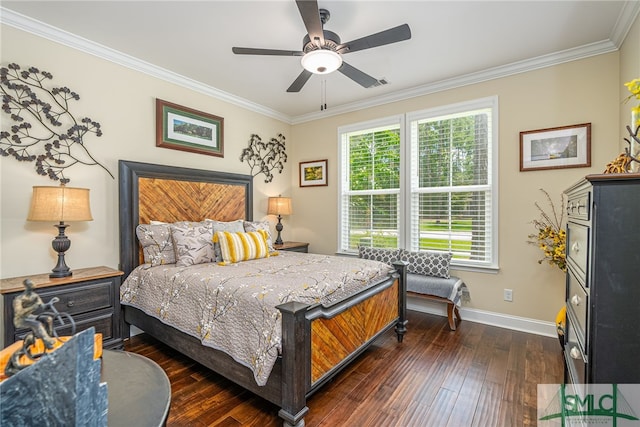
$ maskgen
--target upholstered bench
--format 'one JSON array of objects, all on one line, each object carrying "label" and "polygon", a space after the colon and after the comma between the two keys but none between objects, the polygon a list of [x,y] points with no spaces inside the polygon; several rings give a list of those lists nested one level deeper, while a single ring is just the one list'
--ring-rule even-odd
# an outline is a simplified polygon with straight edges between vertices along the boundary
[{"label": "upholstered bench", "polygon": [[448,322],[451,330],[456,330],[456,319],[461,321],[458,308],[461,304],[463,293],[468,293],[467,285],[459,278],[450,275],[449,269],[451,254],[442,252],[413,252],[402,249],[384,249],[359,246],[359,258],[372,259],[384,262],[390,265],[397,260],[408,261],[406,290],[408,294],[446,303]]}]

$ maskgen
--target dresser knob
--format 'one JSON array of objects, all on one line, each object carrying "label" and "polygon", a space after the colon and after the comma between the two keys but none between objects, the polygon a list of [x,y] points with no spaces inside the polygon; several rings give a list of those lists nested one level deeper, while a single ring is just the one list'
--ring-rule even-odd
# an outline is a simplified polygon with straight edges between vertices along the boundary
[{"label": "dresser knob", "polygon": [[574,242],[571,247],[572,251],[576,253],[578,253],[579,252],[581,248],[578,242]]},{"label": "dresser knob", "polygon": [[580,351],[576,346],[572,347],[569,353],[571,357],[575,359],[580,359],[581,357],[581,353]]},{"label": "dresser knob", "polygon": [[75,303],[74,302],[73,300],[69,300],[66,305],[68,306],[66,307],[73,307]]},{"label": "dresser knob", "polygon": [[581,299],[577,294],[570,298],[570,300],[571,304],[575,306],[579,306],[581,303]]}]

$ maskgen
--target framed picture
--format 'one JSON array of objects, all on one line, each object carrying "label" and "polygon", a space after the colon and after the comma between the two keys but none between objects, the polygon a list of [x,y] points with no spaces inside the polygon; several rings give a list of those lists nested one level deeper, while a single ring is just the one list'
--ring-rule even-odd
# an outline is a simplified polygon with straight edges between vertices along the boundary
[{"label": "framed picture", "polygon": [[328,186],[327,177],[327,159],[307,162],[300,162],[300,187],[319,186]]},{"label": "framed picture", "polygon": [[544,129],[520,132],[520,171],[544,170],[549,169],[587,167],[591,166],[591,123]]},{"label": "framed picture", "polygon": [[156,146],[161,147],[215,156],[224,157],[223,144],[223,127],[224,119],[220,117],[158,99],[156,99]]}]

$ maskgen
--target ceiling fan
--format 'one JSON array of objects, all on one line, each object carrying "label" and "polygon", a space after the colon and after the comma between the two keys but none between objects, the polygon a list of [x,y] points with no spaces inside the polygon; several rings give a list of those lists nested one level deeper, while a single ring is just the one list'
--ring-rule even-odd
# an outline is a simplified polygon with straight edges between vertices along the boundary
[{"label": "ceiling fan", "polygon": [[411,33],[409,26],[405,24],[342,44],[340,38],[337,34],[323,29],[324,24],[330,19],[330,14],[328,10],[318,8],[317,0],[295,0],[308,33],[303,40],[303,47],[301,51],[236,47],[232,48],[233,53],[244,55],[297,56],[301,56],[301,63],[304,69],[287,90],[287,92],[299,92],[308,80],[312,74],[327,74],[337,70],[365,88],[381,85],[380,81],[343,61],[342,55],[353,52],[376,47],[410,39]]}]

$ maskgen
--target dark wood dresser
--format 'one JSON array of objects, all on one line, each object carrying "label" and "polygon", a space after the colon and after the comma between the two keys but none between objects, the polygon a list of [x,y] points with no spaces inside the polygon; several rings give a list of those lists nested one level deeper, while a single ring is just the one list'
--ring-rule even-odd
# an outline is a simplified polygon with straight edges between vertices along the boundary
[{"label": "dark wood dresser", "polygon": [[[60,312],[66,312],[72,316],[76,325],[76,332],[95,326],[96,333],[103,333],[103,348],[123,348],[119,291],[121,279],[123,272],[107,267],[94,267],[74,270],[72,276],[61,278],[50,278],[49,273],[4,279],[0,280],[0,293],[2,294],[4,331],[3,336],[3,347],[23,338],[30,331],[26,329],[16,330],[13,323],[13,299],[25,290],[23,284],[24,279],[31,279],[35,286],[35,291],[46,304],[54,297],[60,298],[55,307]],[[70,327],[55,327],[59,335],[70,334]]]},{"label": "dark wood dresser", "polygon": [[565,191],[567,198],[567,266],[566,291],[567,323],[565,337],[565,382],[576,384],[640,383],[640,174],[608,174],[604,175],[589,175]]}]

